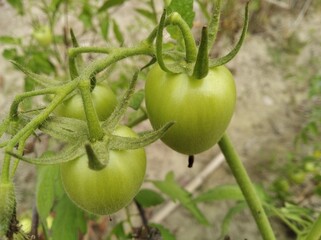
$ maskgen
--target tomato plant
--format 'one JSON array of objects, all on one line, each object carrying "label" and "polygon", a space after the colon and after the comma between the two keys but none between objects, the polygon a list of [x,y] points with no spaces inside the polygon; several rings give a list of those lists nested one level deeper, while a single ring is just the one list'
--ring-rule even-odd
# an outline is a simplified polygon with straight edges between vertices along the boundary
[{"label": "tomato plant", "polygon": [[[101,170],[96,171],[89,168],[87,155],[85,155],[75,160],[65,163],[61,165],[61,173],[63,185],[65,190],[74,203],[80,207],[92,213],[103,215],[113,213],[128,205],[137,193],[142,184],[145,175],[146,165],[145,149],[136,149],[134,150],[125,150],[117,151],[112,149],[109,153],[109,159],[106,167]],[[115,129],[115,135],[126,137],[134,137],[137,135],[129,128],[124,126],[120,126]]]},{"label": "tomato plant", "polygon": [[162,141],[176,151],[186,154],[191,155],[205,151],[217,143],[225,131],[230,121],[234,111],[236,98],[236,92],[234,80],[232,75],[226,67],[222,66],[211,68],[207,76],[202,79],[196,79],[187,75],[186,73],[174,74],[165,72],[157,65],[152,68],[148,74],[145,88],[147,112],[152,126],[157,129],[165,123],[169,121],[176,121],[175,125],[163,136]]},{"label": "tomato plant", "polygon": [[[108,85],[96,85],[92,92],[92,100],[99,118],[99,120],[106,120],[111,114],[114,110],[117,103],[117,99],[115,95],[111,89]],[[65,101],[57,108],[56,112],[60,115],[66,117],[75,118],[83,120],[87,119],[86,118],[82,98],[80,94],[76,94]]]},{"label": "tomato plant", "polygon": [[52,43],[52,39],[53,37],[49,26],[41,26],[33,30],[33,32],[32,35],[40,45],[45,47],[50,45]]}]

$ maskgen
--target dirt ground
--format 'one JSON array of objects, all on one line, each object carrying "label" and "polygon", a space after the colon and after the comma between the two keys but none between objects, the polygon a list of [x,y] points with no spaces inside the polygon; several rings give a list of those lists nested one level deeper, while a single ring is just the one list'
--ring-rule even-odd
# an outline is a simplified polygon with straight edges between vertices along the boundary
[{"label": "dirt ground", "polygon": [[[228,64],[236,79],[238,93],[237,106],[234,116],[228,130],[229,135],[241,157],[251,177],[254,181],[262,183],[267,187],[275,175],[269,166],[276,161],[282,161],[293,146],[293,140],[305,118],[303,112],[306,101],[306,91],[309,73],[319,70],[312,69],[311,60],[316,64],[321,63],[321,13],[320,9],[309,8],[302,19],[298,18],[300,11],[291,12],[291,9],[280,9],[276,7],[265,29],[257,33],[248,34],[243,47],[237,57]],[[172,151],[159,141],[147,147],[148,164],[147,179],[163,179],[168,171],[174,171],[176,177],[183,186],[195,178],[220,152],[217,147],[196,156],[193,169],[187,168],[187,157]],[[175,234],[178,240],[185,239],[196,240],[212,240],[219,236],[221,220],[232,205],[230,201],[199,205],[212,225],[208,227],[200,226],[195,219],[191,217],[187,211],[179,207],[169,214],[162,222],[167,227]],[[21,91],[22,75],[12,71],[10,64],[0,56],[0,117],[5,114],[13,97],[12,93]],[[16,180],[19,190],[20,212],[33,206],[32,199],[34,195],[34,170],[32,166],[22,163],[19,167],[19,173]],[[260,238],[254,222],[249,212],[246,211],[236,217],[231,226],[230,236],[232,240],[255,240]],[[13,21],[8,17],[14,15],[11,9],[5,4],[0,7],[0,35],[12,35],[26,33],[31,30],[25,28],[23,18],[18,18]],[[201,186],[192,194],[198,194],[223,183],[235,183],[227,164],[223,163],[202,182]],[[284,49],[278,47],[288,45],[287,38],[291,33],[295,33],[299,41],[304,43],[299,53],[290,55]],[[218,47],[218,52],[223,53],[231,49],[231,42],[221,37]],[[291,239],[284,235],[282,227],[274,222],[273,227],[278,231],[278,239],[283,240]],[[161,207],[148,212],[152,217],[162,211]],[[149,122],[145,122],[139,128],[150,128]],[[0,45],[0,52],[5,48]]]}]

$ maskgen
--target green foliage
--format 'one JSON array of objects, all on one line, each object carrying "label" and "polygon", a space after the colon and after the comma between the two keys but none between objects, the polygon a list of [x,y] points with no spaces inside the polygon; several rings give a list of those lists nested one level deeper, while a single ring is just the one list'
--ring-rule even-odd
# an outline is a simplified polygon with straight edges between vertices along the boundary
[{"label": "green foliage", "polygon": [[208,225],[209,223],[205,216],[203,214],[192,199],[192,197],[190,193],[189,193],[175,181],[173,172],[169,172],[163,181],[152,181],[155,186],[161,191],[170,197],[173,201],[177,201],[189,211],[201,224]]},{"label": "green foliage", "polygon": [[75,240],[79,239],[78,233],[86,233],[86,221],[84,212],[73,204],[67,196],[68,195],[64,195],[59,201],[55,209],[56,213],[57,213],[54,219],[52,229],[52,236],[53,240],[66,239],[71,240]]},{"label": "green foliage", "polygon": [[136,195],[135,199],[141,206],[145,208],[155,206],[163,203],[164,202],[164,198],[158,193],[152,190],[148,189],[143,189]]}]

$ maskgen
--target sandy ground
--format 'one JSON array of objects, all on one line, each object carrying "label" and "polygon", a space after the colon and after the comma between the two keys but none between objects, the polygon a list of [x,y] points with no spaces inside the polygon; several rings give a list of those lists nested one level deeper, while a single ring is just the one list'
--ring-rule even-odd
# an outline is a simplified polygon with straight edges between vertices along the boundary
[{"label": "sandy ground", "polygon": [[[293,139],[304,119],[302,112],[306,98],[307,75],[299,74],[291,78],[287,77],[290,73],[309,67],[308,61],[315,58],[321,62],[321,32],[317,30],[321,23],[320,11],[314,11],[310,9],[304,19],[299,22],[294,30],[300,40],[306,43],[298,55],[294,55],[288,65],[278,64],[270,51],[283,43],[286,36],[297,16],[286,11],[281,11],[274,15],[270,25],[265,31],[258,34],[249,34],[239,54],[228,66],[232,71],[236,80],[238,92],[237,107],[228,132],[246,167],[249,171],[251,178],[268,186],[269,182],[274,176],[268,166],[274,161],[283,159],[285,155],[293,146]],[[183,185],[195,178],[220,151],[217,147],[196,156],[196,161],[192,169],[187,168],[187,157],[171,150],[159,141],[147,147],[148,161],[147,179],[162,179],[168,171],[174,171],[177,179]],[[210,222],[210,227],[201,226],[191,217],[187,211],[180,207],[167,216],[162,223],[176,234],[178,240],[182,239],[197,239],[207,240],[214,239],[219,236],[220,224],[225,214],[232,205],[231,201],[208,204],[200,204],[201,208]],[[13,71],[9,63],[0,56],[0,117],[6,112],[12,98],[12,92],[21,92],[22,75]],[[21,211],[30,208],[34,194],[34,167],[22,163],[19,167],[17,179]],[[259,239],[259,235],[252,218],[247,210],[236,217],[232,224],[230,234],[231,240]],[[12,10],[5,4],[0,7],[0,35],[22,35],[31,30],[24,27],[24,18],[15,18],[15,22],[8,19],[13,14]],[[203,192],[223,183],[234,183],[233,177],[225,162],[218,169],[209,176],[193,194]],[[231,48],[230,43],[223,40],[219,44],[221,54]],[[280,233],[277,239],[290,239],[284,236],[276,222],[274,226]],[[146,129],[150,127],[149,123],[145,122],[139,128]],[[162,209],[157,208],[149,214],[155,214]],[[4,46],[0,46],[0,51],[4,50]]]}]

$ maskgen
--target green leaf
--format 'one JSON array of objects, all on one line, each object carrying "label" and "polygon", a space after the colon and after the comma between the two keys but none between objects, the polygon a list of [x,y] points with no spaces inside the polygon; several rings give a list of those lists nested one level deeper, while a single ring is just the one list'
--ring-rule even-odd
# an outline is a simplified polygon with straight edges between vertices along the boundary
[{"label": "green leaf", "polygon": [[15,48],[11,48],[9,49],[5,49],[2,54],[4,58],[10,60],[14,59],[17,55],[17,50]]},{"label": "green leaf", "polygon": [[167,229],[162,225],[153,223],[152,224],[148,224],[151,226],[156,228],[160,231],[162,238],[162,240],[174,240],[176,239],[174,235]]},{"label": "green leaf", "polygon": [[99,13],[108,9],[115,6],[123,4],[126,0],[109,0],[105,1],[103,5],[98,9],[98,13]]},{"label": "green leaf", "polygon": [[89,3],[88,0],[85,0],[84,3],[81,14],[80,13],[79,18],[83,23],[86,29],[87,28],[91,28],[93,26],[92,21],[93,14],[92,13],[91,8],[92,8]]},{"label": "green leaf", "polygon": [[20,38],[16,38],[9,36],[0,36],[0,43],[8,44],[12,44],[16,45],[17,44],[21,44],[21,40]]},{"label": "green leaf", "polygon": [[46,218],[47,218],[53,206],[55,195],[55,184],[59,176],[59,167],[57,166],[41,166],[37,168],[37,175],[36,198],[36,202],[37,208],[40,218],[42,222],[46,222]]},{"label": "green leaf", "polygon": [[137,202],[141,205],[146,208],[149,207],[158,205],[163,203],[164,201],[164,199],[159,193],[149,189],[142,189],[136,196],[135,198]]},{"label": "green leaf", "polygon": [[240,189],[237,185],[223,185],[214,188],[206,192],[199,195],[195,198],[192,200],[195,202],[207,202],[221,200],[244,200],[243,194],[242,193]]},{"label": "green leaf", "polygon": [[104,40],[105,38],[106,42],[108,39],[108,35],[110,24],[110,20],[108,14],[104,14],[104,15],[99,17],[99,22],[100,26],[101,34]]},{"label": "green leaf", "polygon": [[145,94],[144,90],[139,90],[139,91],[133,94],[129,102],[129,107],[133,108],[134,110],[138,110],[140,107],[142,102],[143,102],[145,95]]},{"label": "green leaf", "polygon": [[139,14],[143,16],[154,23],[155,23],[155,17],[153,12],[142,8],[136,8],[135,11],[139,13]]},{"label": "green leaf", "polygon": [[168,7],[168,14],[172,13],[173,12],[178,12],[189,26],[190,26],[191,29],[193,25],[193,19],[194,21],[195,14],[193,10],[193,0],[172,0],[169,6]]},{"label": "green leaf", "polygon": [[107,240],[108,240],[115,239],[111,237],[116,236],[116,239],[130,239],[128,235],[125,232],[125,230],[123,224],[125,222],[121,221],[123,222],[119,222],[116,226],[114,226],[111,232],[107,238]]},{"label": "green leaf", "polygon": [[56,215],[53,222],[52,231],[52,240],[60,240],[64,239],[73,240],[79,240],[78,232],[86,233],[86,221],[85,217],[84,212],[72,203],[69,199],[66,194],[60,200],[55,208]]},{"label": "green leaf", "polygon": [[221,233],[219,238],[217,239],[221,239],[228,234],[229,230],[230,224],[234,216],[244,210],[247,206],[246,202],[241,202],[237,204],[234,207],[230,208],[228,212],[225,216],[222,223],[221,228]]},{"label": "green leaf", "polygon": [[174,179],[174,174],[173,172],[169,172],[166,176],[164,181],[152,181],[155,186],[164,193],[168,195],[173,201],[178,200],[201,224],[208,225],[209,223],[208,221],[203,214],[199,209],[196,204],[191,198],[191,195],[183,188],[177,184]]},{"label": "green leaf", "polygon": [[113,31],[116,38],[118,42],[122,45],[124,41],[124,39],[123,35],[120,30],[119,26],[115,20],[113,20]]},{"label": "green leaf", "polygon": [[17,10],[20,15],[23,15],[24,14],[24,10],[23,1],[21,0],[7,0],[8,3]]}]

